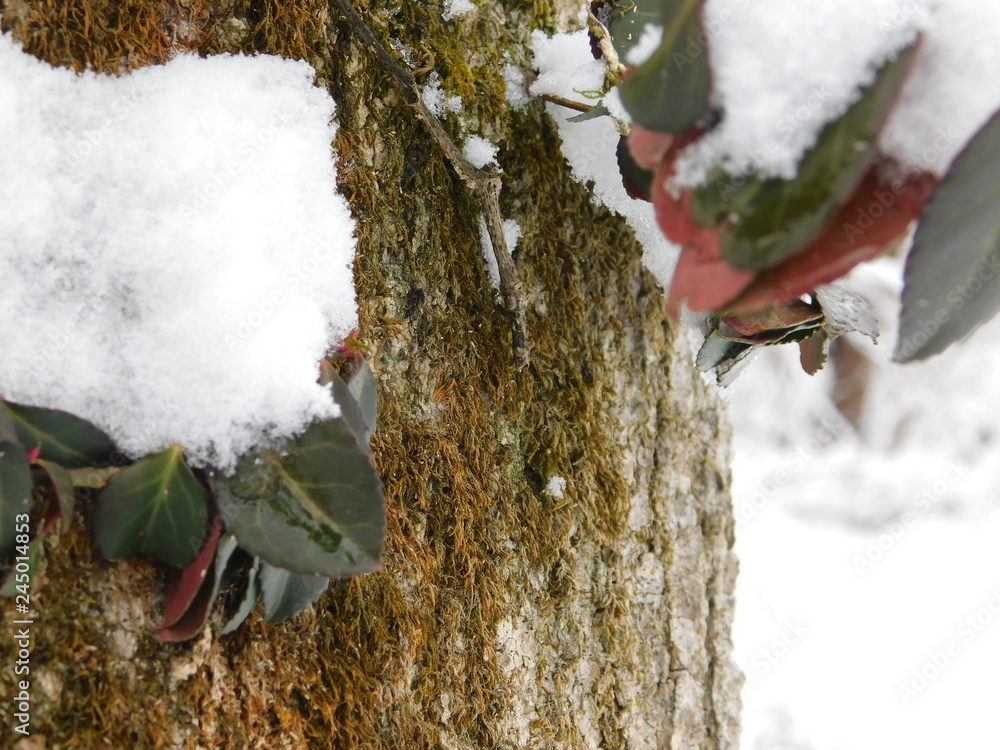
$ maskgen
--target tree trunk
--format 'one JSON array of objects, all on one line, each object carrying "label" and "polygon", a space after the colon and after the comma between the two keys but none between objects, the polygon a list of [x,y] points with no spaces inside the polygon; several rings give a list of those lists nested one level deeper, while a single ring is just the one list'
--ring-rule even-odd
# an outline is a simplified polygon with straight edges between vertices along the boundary
[{"label": "tree trunk", "polygon": [[[573,181],[559,152],[557,132],[538,101],[519,113],[507,107],[500,70],[506,58],[526,69],[531,29],[556,30],[578,16],[563,0],[480,0],[477,11],[445,23],[440,6],[410,1],[356,6],[387,48],[397,39],[415,52],[412,67],[433,63],[448,91],[462,96],[467,129],[499,144],[503,177],[502,212],[524,230],[515,258],[526,294],[532,355],[527,369],[512,369],[510,327],[485,270],[478,239],[479,207],[376,62],[335,12],[311,0],[5,0],[2,23],[34,54],[54,64],[116,72],[164,61],[172,50],[265,52],[309,60],[338,103],[340,178],[357,220],[360,245],[355,270],[363,341],[379,382],[382,413],[372,448],[389,503],[384,570],[334,585],[317,605],[289,623],[266,627],[258,612],[235,634],[219,636],[219,616],[191,643],[161,644],[154,637],[171,571],[143,561],[106,562],[91,544],[87,508],[69,534],[49,537],[33,598],[37,610],[31,657],[33,738],[13,733],[9,698],[14,688],[11,605],[0,644],[1,730],[6,745],[23,748],[736,748],[741,677],[730,658],[735,565],[728,484],[728,429],[719,400],[692,367],[690,348],[664,314],[661,291],[640,263],[641,251],[623,221],[592,205],[587,190]],[[554,476],[567,480],[562,499],[544,491]]]}]

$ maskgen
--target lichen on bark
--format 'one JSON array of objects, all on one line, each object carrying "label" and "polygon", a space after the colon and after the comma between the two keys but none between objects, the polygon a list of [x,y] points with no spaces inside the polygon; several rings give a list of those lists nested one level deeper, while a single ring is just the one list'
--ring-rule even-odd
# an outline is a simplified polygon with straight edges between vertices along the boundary
[{"label": "lichen on bark", "polygon": [[[725,410],[693,369],[689,347],[664,313],[661,289],[641,266],[641,250],[622,220],[593,205],[586,189],[573,181],[559,152],[557,131],[538,101],[519,112],[506,107],[500,68],[508,58],[524,66],[532,29],[551,30],[575,17],[575,6],[538,0],[481,3],[468,15],[445,23],[437,3],[357,4],[371,27],[391,47],[405,45],[433,63],[448,91],[463,96],[465,127],[497,143],[504,180],[502,211],[524,231],[515,256],[527,296],[532,362],[524,371],[511,368],[510,327],[484,269],[477,232],[479,208],[378,67],[323,2],[265,0],[106,1],[6,0],[2,25],[32,53],[54,64],[116,73],[166,60],[172,51],[267,53],[308,60],[338,103],[340,188],[350,201],[358,225],[359,253],[355,266],[362,340],[379,381],[382,411],[372,453],[386,486],[388,521],[384,570],[333,586],[314,608],[287,624],[265,627],[258,612],[234,635],[219,636],[220,620],[187,644],[160,644],[154,637],[170,572],[146,562],[107,563],[89,543],[90,508],[83,508],[71,533],[49,539],[35,595],[38,613],[33,650],[34,728],[50,748],[736,748],[739,675],[729,655],[735,569]],[[568,480],[563,498],[544,493],[554,475]],[[10,665],[11,643],[0,637],[0,665]],[[2,667],[0,694],[12,689],[12,670]],[[11,744],[16,740],[4,711],[0,731]]]}]

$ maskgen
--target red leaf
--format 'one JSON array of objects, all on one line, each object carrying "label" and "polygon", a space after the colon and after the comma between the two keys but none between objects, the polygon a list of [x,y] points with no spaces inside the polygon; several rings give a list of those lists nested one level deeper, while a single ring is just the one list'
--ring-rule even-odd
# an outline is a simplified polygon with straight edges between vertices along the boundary
[{"label": "red leaf", "polygon": [[221,517],[214,510],[209,535],[201,551],[195,559],[182,573],[180,577],[171,587],[166,599],[165,620],[159,631],[160,640],[173,640],[165,637],[163,633],[179,622],[192,606],[202,589],[207,588],[210,594],[213,585],[211,571],[223,525]]},{"label": "red leaf", "polygon": [[809,323],[821,321],[823,314],[820,309],[798,299],[794,299],[778,306],[740,314],[729,314],[721,319],[743,337],[753,337],[772,331],[790,329]]},{"label": "red leaf", "polygon": [[628,140],[629,151],[639,166],[651,170],[656,170],[664,159],[674,140],[674,136],[649,130],[633,123]]},{"label": "red leaf", "polygon": [[918,218],[938,179],[929,173],[922,173],[904,182],[897,182],[888,187],[881,183],[873,166],[852,196],[817,238],[805,249],[776,267],[762,271],[744,291],[726,307],[731,310],[744,310],[780,303],[800,296],[843,276],[860,263],[877,257],[894,241],[904,235],[912,221]]}]

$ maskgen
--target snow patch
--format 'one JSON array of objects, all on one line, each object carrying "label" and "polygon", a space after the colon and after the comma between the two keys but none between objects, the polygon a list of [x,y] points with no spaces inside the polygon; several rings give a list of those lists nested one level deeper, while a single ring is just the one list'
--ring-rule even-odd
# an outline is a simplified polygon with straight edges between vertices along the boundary
[{"label": "snow patch", "polygon": [[492,144],[489,140],[477,135],[470,135],[467,138],[463,148],[463,153],[470,163],[478,169],[481,169],[491,164],[496,165],[496,155],[499,148]]},{"label": "snow patch", "polygon": [[[585,184],[591,184],[594,200],[624,217],[644,249],[643,262],[665,289],[668,289],[680,250],[664,237],[657,224],[652,204],[629,197],[623,186],[616,158],[616,149],[621,136],[612,118],[600,117],[580,122],[568,122],[570,118],[580,113],[549,103],[546,108],[557,124],[562,142],[562,151],[576,179]],[[532,33],[532,48],[539,77],[529,90],[534,95],[551,94],[578,100],[582,99],[578,91],[600,90],[604,80],[604,64],[592,58],[587,30],[582,30],[549,38],[539,31]]]},{"label": "snow patch", "polygon": [[308,64],[266,56],[177,57],[167,64],[113,77],[55,69],[22,52],[9,35],[0,35],[0,136],[4,144],[4,166],[0,176],[0,278],[4,279],[0,307],[0,393],[12,401],[65,410],[99,425],[133,458],[179,443],[195,464],[232,468],[238,455],[267,439],[293,435],[314,419],[337,415],[327,391],[316,383],[318,359],[357,325],[353,280],[354,226],[346,201],[335,193],[336,172],[330,145],[335,133],[333,100],[313,83],[314,71]]},{"label": "snow patch", "polygon": [[431,72],[427,82],[421,89],[421,95],[425,104],[436,118],[442,119],[449,113],[460,113],[463,107],[462,98],[457,95],[448,95],[442,87],[440,77],[437,72]]},{"label": "snow patch", "polygon": [[[480,246],[488,274],[495,289],[500,290],[500,273],[485,218],[481,217],[479,228]],[[522,230],[518,223],[512,219],[503,220],[502,226],[508,251],[513,253],[522,235]]]},{"label": "snow patch", "polygon": [[544,490],[544,494],[556,499],[563,499],[567,484],[567,480],[560,476],[552,476],[549,479]]},{"label": "snow patch", "polygon": [[446,0],[444,9],[442,15],[445,21],[450,20],[476,10],[476,6],[469,0]]}]

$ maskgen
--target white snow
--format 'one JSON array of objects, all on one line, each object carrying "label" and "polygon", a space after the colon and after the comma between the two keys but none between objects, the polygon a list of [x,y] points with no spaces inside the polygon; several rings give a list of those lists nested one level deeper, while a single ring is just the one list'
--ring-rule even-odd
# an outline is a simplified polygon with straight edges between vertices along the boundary
[{"label": "white snow", "polygon": [[[570,118],[580,113],[549,103],[546,109],[557,123],[562,141],[562,151],[576,179],[585,184],[591,183],[595,201],[623,216],[644,248],[644,263],[666,290],[669,285],[680,249],[665,239],[656,222],[652,204],[631,199],[623,187],[616,156],[616,148],[621,136],[612,117],[600,117],[580,122],[568,122]],[[587,32],[583,30],[549,37],[539,31],[533,32],[532,43],[535,65],[540,74],[530,88],[531,95],[552,94],[579,101],[588,101],[578,92],[599,90],[603,84],[604,64],[592,58]]]},{"label": "white snow", "polygon": [[462,111],[463,105],[461,97],[457,95],[448,95],[444,90],[441,83],[440,76],[437,72],[433,72],[429,75],[427,83],[421,88],[421,95],[425,104],[435,117],[442,119],[449,113],[458,113]]},{"label": "white snow", "polygon": [[530,97],[525,88],[525,80],[523,71],[512,63],[506,63],[501,70],[501,75],[505,83],[505,97],[508,104],[511,108],[519,111],[524,109],[530,101]]},{"label": "white snow", "polygon": [[552,476],[549,479],[544,490],[544,494],[556,499],[563,499],[567,485],[567,481],[564,477],[558,476]]},{"label": "white snow", "polygon": [[183,57],[118,78],[53,69],[22,52],[8,35],[0,35],[0,137],[4,143],[0,182],[0,278],[4,279],[0,307],[0,394],[13,401],[66,410],[97,424],[134,458],[179,442],[195,463],[230,468],[238,455],[265,439],[293,434],[313,419],[337,414],[326,390],[316,384],[318,359],[357,325],[353,282],[354,226],[346,203],[335,191],[333,100],[313,83],[314,70],[305,63],[270,57]]},{"label": "white snow", "polygon": [[[803,153],[814,143],[820,129],[847,109],[880,66],[923,31],[923,46],[899,107],[893,112],[881,142],[882,150],[902,164],[942,172],[979,126],[1000,106],[1000,49],[994,42],[1000,32],[1000,5],[970,0],[840,0],[834,10],[826,0],[772,0],[752,3],[747,0],[708,0],[704,11],[714,78],[714,103],[726,114],[721,124],[682,156],[678,166],[680,183],[697,184],[713,167],[722,166],[733,175],[755,170],[766,175],[792,177]],[[684,51],[689,59],[706,52],[696,42]]]},{"label": "white snow", "polygon": [[499,148],[488,140],[478,135],[470,135],[466,139],[463,149],[463,153],[470,163],[478,169],[482,169],[488,165],[496,165],[496,155]]},{"label": "white snow", "polygon": [[[488,274],[495,289],[500,290],[500,277],[499,270],[485,218],[481,217],[479,227],[480,246]],[[508,251],[513,253],[522,234],[522,230],[519,224],[514,219],[505,219],[502,225],[504,236]]]},{"label": "white snow", "polygon": [[[829,396],[834,384],[829,364],[815,379],[800,372],[795,346],[767,349],[738,380],[730,397],[736,434],[734,504],[740,572],[735,637],[737,657],[751,681],[744,689],[744,747],[754,750],[872,750],[895,747],[929,750],[943,746],[980,746],[992,732],[996,693],[995,665],[1000,662],[1000,506],[999,486],[1000,400],[1000,318],[985,326],[966,342],[925,363],[901,366],[890,363],[897,311],[900,261],[888,257],[855,270],[846,283],[875,303],[884,330],[879,347],[858,336],[852,340],[875,365],[859,433],[841,418]],[[809,631],[797,638],[788,632],[791,623]]]},{"label": "white snow", "polygon": [[451,20],[455,18],[466,14],[476,9],[476,6],[469,0],[446,0],[444,9],[442,15],[445,20]]},{"label": "white snow", "polygon": [[646,62],[660,46],[662,42],[663,30],[661,26],[654,24],[649,24],[644,29],[634,47],[630,49],[627,55],[626,61],[629,65],[638,66]]}]

